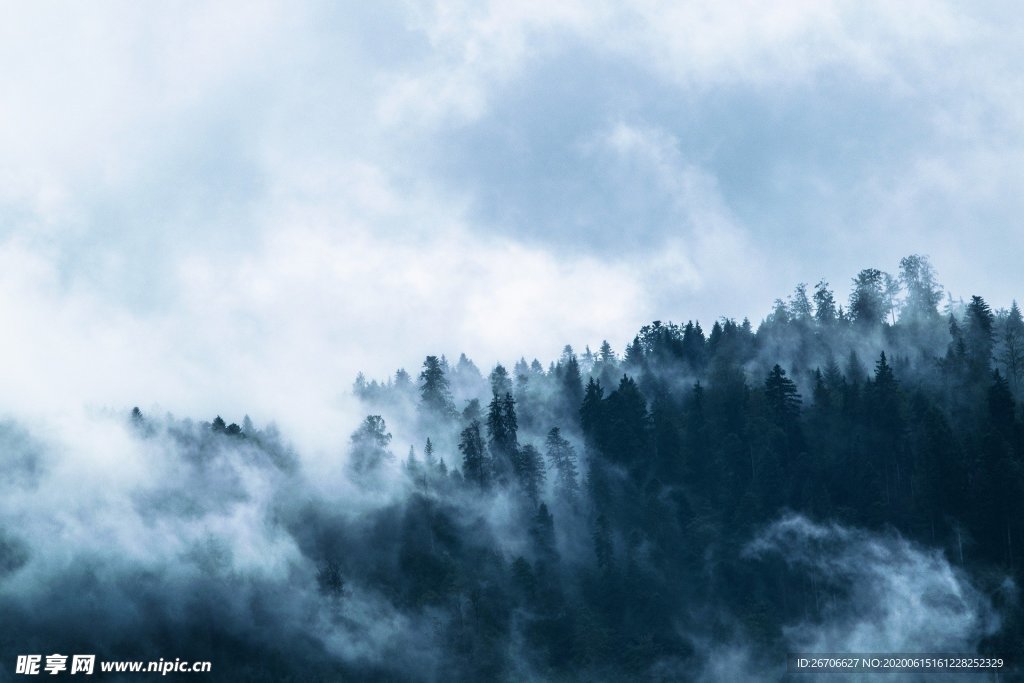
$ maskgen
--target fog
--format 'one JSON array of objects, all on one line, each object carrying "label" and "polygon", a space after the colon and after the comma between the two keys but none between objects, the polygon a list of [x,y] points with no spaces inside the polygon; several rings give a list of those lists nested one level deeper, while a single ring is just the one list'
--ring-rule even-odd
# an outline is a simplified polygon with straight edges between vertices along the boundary
[{"label": "fog", "polygon": [[[1002,637],[1019,610],[1013,567],[1000,564],[970,530],[975,518],[951,500],[940,501],[943,534],[903,520],[901,503],[872,502],[871,490],[849,493],[831,481],[828,439],[843,427],[822,421],[832,403],[828,391],[883,391],[883,371],[853,364],[839,378],[814,376],[805,365],[832,358],[848,343],[865,354],[881,345],[895,358],[939,354],[932,337],[921,329],[837,321],[820,323],[817,352],[807,353],[810,323],[775,317],[749,333],[731,323],[723,333],[740,341],[706,341],[712,371],[661,348],[682,328],[660,325],[643,329],[625,358],[578,355],[568,348],[547,369],[521,361],[509,372],[496,365],[488,378],[465,356],[454,364],[428,356],[416,381],[401,372],[382,383],[360,377],[344,405],[369,417],[302,439],[272,423],[205,421],[147,410],[90,408],[8,418],[0,428],[0,600],[7,615],[4,659],[31,652],[96,653],[100,659],[205,659],[213,662],[215,680],[470,680],[483,675],[511,680],[617,680],[628,672],[658,679],[780,679],[788,652],[976,652]],[[747,387],[749,462],[729,463],[736,433],[722,433],[703,446],[737,380]],[[772,389],[758,387],[772,358],[793,367],[808,395],[802,415],[771,415]],[[901,392],[920,391],[939,379],[929,362],[899,363]],[[481,479],[470,470],[470,440],[475,423],[486,441]],[[786,450],[806,438],[817,444],[819,464],[799,464]],[[810,484],[831,488],[830,502],[801,492]],[[864,514],[853,511],[844,495],[866,496]],[[707,382],[707,414],[695,403],[700,382]],[[607,395],[594,383],[626,374]],[[968,333],[974,323],[974,308],[959,314]],[[914,466],[912,477],[925,477],[937,463]],[[870,505],[882,505],[890,521],[879,524]],[[911,487],[908,500],[929,501]],[[870,420],[860,439],[874,439]]]},{"label": "fog", "polygon": [[[210,658],[217,680],[572,680],[777,678],[788,648],[942,649],[1015,654],[1024,640],[1016,593],[1024,563],[1023,357],[1016,261],[1024,246],[1019,12],[1007,4],[794,2],[770,10],[713,3],[454,2],[356,6],[270,1],[162,7],[119,2],[6,7],[0,27],[0,598],[3,662],[25,652],[86,651],[108,658]],[[930,277],[903,268],[910,253]],[[423,378],[432,357],[444,381]]]}]

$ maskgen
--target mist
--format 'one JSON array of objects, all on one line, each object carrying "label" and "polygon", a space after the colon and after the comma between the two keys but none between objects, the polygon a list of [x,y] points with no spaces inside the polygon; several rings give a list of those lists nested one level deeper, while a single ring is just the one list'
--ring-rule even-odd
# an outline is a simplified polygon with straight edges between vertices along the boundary
[{"label": "mist", "polygon": [[1016,398],[1024,366],[1015,364],[1019,310],[992,312],[981,297],[939,314],[940,289],[922,256],[902,260],[901,291],[889,310],[876,278],[857,277],[847,310],[831,306],[826,284],[809,310],[797,292],[757,326],[724,319],[705,334],[699,325],[656,322],[642,327],[621,353],[608,344],[578,352],[568,345],[548,364],[526,359],[482,369],[468,357],[428,356],[415,374],[402,368],[382,382],[359,373],[343,402],[360,414],[308,438],[246,415],[205,420],[137,408],[65,410],[48,416],[12,415],[0,427],[0,592],[5,618],[4,659],[31,652],[94,653],[100,659],[211,661],[211,680],[498,680],[780,679],[789,652],[995,653],[1011,662],[1019,623],[1019,517],[1015,517],[1021,418]]},{"label": "mist", "polygon": [[113,1],[73,7],[43,3],[6,8],[0,27],[0,646],[4,679],[21,654],[95,653],[100,660],[210,660],[209,680],[779,680],[793,650],[959,650],[1020,661],[1024,630],[1017,594],[1024,562],[1024,336],[1016,261],[1024,248],[1019,11],[1002,3],[791,2],[768,10],[703,2],[442,2],[359,5],[271,0],[163,7]]}]

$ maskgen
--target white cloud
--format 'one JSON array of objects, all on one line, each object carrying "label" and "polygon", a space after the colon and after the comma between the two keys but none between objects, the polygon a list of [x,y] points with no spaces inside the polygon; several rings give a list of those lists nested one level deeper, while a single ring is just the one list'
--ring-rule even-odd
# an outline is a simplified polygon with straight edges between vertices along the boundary
[{"label": "white cloud", "polygon": [[0,28],[0,145],[0,204],[25,206],[34,213],[35,225],[63,232],[81,209],[82,200],[105,188],[130,192],[132,179],[162,154],[164,145],[195,119],[217,113],[211,110],[269,64],[289,19],[282,6],[269,3],[209,6],[198,3],[163,7],[133,3],[110,3],[91,6],[38,3],[8,9]]},{"label": "white cloud", "polygon": [[[803,622],[786,628],[786,636],[796,652],[969,652],[973,652],[981,640],[999,630],[1000,618],[991,601],[962,570],[951,565],[940,551],[923,549],[896,535],[880,535],[836,525],[820,525],[798,516],[789,516],[768,527],[748,549],[753,556],[777,554],[791,567],[808,574],[817,599],[821,601],[823,617],[820,622]],[[1003,588],[1013,589],[1008,582]]]},{"label": "white cloud", "polygon": [[[623,176],[620,182],[627,188],[631,182],[653,190],[668,200],[669,214],[662,219],[669,223],[651,235],[643,235],[648,247],[634,256],[634,270],[641,275],[647,296],[658,297],[661,310],[696,312],[712,311],[704,321],[729,313],[742,317],[744,312],[737,310],[748,291],[766,276],[762,260],[757,259],[746,229],[732,213],[721,195],[716,179],[698,165],[683,158],[676,137],[661,128],[626,123],[619,121],[599,138],[598,145],[612,154],[612,163]],[[713,294],[714,300],[701,305],[696,302]],[[653,220],[652,216],[641,214],[640,220]]]},{"label": "white cloud", "polygon": [[[237,421],[245,411],[261,419],[279,419],[305,446],[329,448],[345,438],[358,419],[344,398],[358,369],[380,378],[402,365],[414,373],[426,353],[468,353],[485,364],[528,356],[555,357],[565,342],[594,343],[611,333],[627,339],[644,307],[643,294],[626,265],[609,265],[587,257],[556,258],[543,250],[473,233],[439,206],[428,213],[423,199],[400,200],[377,169],[361,166],[336,172],[338,183],[310,190],[295,204],[283,199],[266,205],[256,242],[237,254],[191,248],[174,273],[173,297],[158,311],[136,318],[86,286],[65,285],[52,261],[20,239],[0,245],[0,284],[6,293],[0,312],[15,333],[4,338],[2,352],[9,361],[0,370],[0,384],[19,388],[5,396],[5,409],[43,413],[65,403],[66,410],[80,402],[118,407],[139,403],[210,418],[218,411]],[[420,236],[404,241],[376,226],[393,221],[419,223]],[[322,201],[309,197],[323,190]]]},{"label": "white cloud", "polygon": [[580,44],[655,71],[677,86],[702,88],[725,84],[740,84],[758,88],[784,86],[809,80],[828,67],[841,67],[863,78],[898,88],[919,87],[919,72],[946,66],[934,62],[950,50],[962,47],[980,32],[968,15],[942,3],[829,2],[805,0],[780,4],[645,1],[636,3],[596,2],[543,3],[496,0],[489,2],[439,2],[419,14],[419,23],[434,48],[433,58],[393,79],[392,88],[383,98],[382,111],[388,120],[439,122],[451,117],[457,121],[477,119],[487,111],[489,96],[530,66],[567,45]]},{"label": "white cloud", "polygon": [[[1020,144],[1000,152],[1000,140],[1020,141],[1019,80],[1006,78],[1014,60],[996,20],[942,4],[790,3],[765,10],[710,3],[447,3],[411,10],[367,39],[359,16],[334,16],[327,5],[267,3],[167,7],[121,3],[73,7],[39,4],[11,9],[0,26],[0,277],[4,364],[0,371],[6,411],[46,411],[56,404],[159,404],[193,414],[246,411],[304,426],[336,419],[352,376],[359,367],[379,376],[399,365],[415,365],[426,352],[469,353],[483,366],[527,354],[550,359],[565,342],[622,344],[644,320],[682,314],[698,299],[715,314],[758,316],[769,299],[765,240],[737,217],[705,159],[687,158],[680,150],[681,132],[610,106],[600,128],[573,132],[593,147],[580,158],[628,184],[642,177],[651,198],[668,206],[671,221],[639,239],[647,248],[634,254],[526,244],[475,220],[468,208],[479,198],[437,176],[423,155],[445,156],[436,131],[486,118],[495,97],[517,80],[542,73],[547,59],[574,45],[649,73],[682,103],[714,87],[742,87],[777,96],[831,68],[901,94],[908,106],[927,105],[936,133],[978,152],[922,155],[880,172],[851,188],[873,208],[864,225],[903,223],[899,235],[922,235],[919,206],[932,194],[957,195],[969,217],[978,206],[999,205],[1022,183],[1012,159]],[[242,190],[223,189],[240,176],[252,177]],[[825,239],[845,253],[848,240],[832,235]],[[972,96],[955,106],[958,88]]]}]

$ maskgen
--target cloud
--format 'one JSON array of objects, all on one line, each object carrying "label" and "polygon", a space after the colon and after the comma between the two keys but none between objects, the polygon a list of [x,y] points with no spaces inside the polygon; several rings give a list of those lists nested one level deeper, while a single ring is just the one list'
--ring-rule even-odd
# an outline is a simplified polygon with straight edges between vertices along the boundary
[{"label": "cloud", "polygon": [[[814,603],[799,619],[783,625],[780,641],[767,648],[743,635],[747,629],[738,625],[734,637],[709,637],[697,631],[691,636],[701,657],[699,667],[686,669],[684,675],[703,681],[737,680],[774,681],[785,674],[785,654],[976,653],[981,642],[1001,629],[1002,617],[979,577],[949,563],[941,551],[922,547],[892,532],[878,532],[832,523],[816,523],[801,515],[788,514],[761,530],[743,550],[741,556],[776,576],[790,585],[802,585],[801,598]],[[1016,588],[1008,577],[996,590],[1015,602]],[[856,674],[857,680],[887,680],[894,674]],[[930,680],[935,677],[905,673],[900,680]],[[847,680],[848,676],[832,673],[826,677]]]},{"label": "cloud", "polygon": [[26,204],[38,226],[62,233],[70,229],[83,200],[101,191],[122,191],[133,186],[139,175],[151,174],[150,163],[167,153],[164,144],[178,137],[189,118],[214,116],[222,98],[246,86],[245,76],[261,68],[275,41],[275,30],[289,23],[271,3],[254,3],[241,13],[238,6],[203,7],[195,3],[171,11],[120,3],[76,9],[41,3],[9,12],[0,38],[0,63],[5,64],[0,148],[2,152],[0,201]]},{"label": "cloud", "polygon": [[[1019,82],[1011,65],[1019,60],[1020,22],[998,3],[968,8],[945,3],[909,3],[896,9],[884,3],[788,3],[783,7],[664,3],[563,5],[556,11],[526,3],[440,4],[420,17],[435,56],[402,72],[401,107],[387,94],[390,120],[443,137],[445,157],[455,148],[455,183],[473,188],[481,203],[474,219],[509,233],[574,244],[603,254],[640,241],[661,248],[671,229],[661,227],[664,198],[628,182],[616,186],[602,177],[603,167],[572,151],[572,145],[595,137],[618,121],[665,132],[680,142],[683,156],[716,182],[722,202],[758,253],[774,265],[765,283],[776,292],[755,303],[748,291],[744,312],[757,318],[771,300],[802,280],[844,282],[856,271],[872,264],[891,269],[902,255],[929,252],[954,292],[983,291],[1004,304],[1014,295],[1004,281],[963,261],[964,227],[982,231],[984,258],[1011,269],[1004,246],[1018,242],[1014,224],[1022,180],[1014,162],[1020,148]],[[648,208],[623,224],[619,213],[587,212],[587,207],[629,206],[631,200]],[[735,264],[718,276],[723,284],[745,271]],[[715,268],[701,266],[701,277],[715,277]],[[623,162],[620,176],[633,167]]]},{"label": "cloud", "polygon": [[[261,669],[293,668],[298,660],[312,672],[331,666],[351,677],[362,667],[405,661],[403,652],[429,658],[433,645],[428,628],[370,588],[350,581],[342,607],[317,592],[316,560],[299,547],[299,517],[303,506],[328,503],[349,513],[388,506],[379,494],[374,501],[340,477],[341,463],[334,462],[335,476],[273,458],[280,446],[269,431],[252,432],[247,439],[211,436],[208,426],[149,418],[141,429],[130,428],[124,414],[79,413],[28,425],[0,423],[0,601],[19,633],[7,632],[4,640],[20,652],[45,649],[49,652],[85,651],[106,657],[211,659],[230,680],[254,680],[245,663]],[[324,498],[317,491],[325,480],[340,483]]]},{"label": "cloud", "polygon": [[[240,420],[243,413],[279,421],[303,446],[333,449],[359,418],[346,396],[358,370],[383,378],[402,365],[415,374],[424,355],[469,353],[487,364],[527,357],[553,358],[567,341],[596,344],[611,331],[625,338],[637,323],[644,295],[626,266],[607,264],[586,256],[557,259],[544,250],[477,234],[427,200],[401,199],[377,169],[361,165],[317,175],[314,186],[299,185],[268,204],[251,244],[236,253],[193,246],[176,264],[167,287],[171,293],[158,309],[136,317],[77,279],[66,283],[52,260],[22,239],[0,244],[1,282],[9,294],[0,310],[16,333],[4,339],[3,351],[12,362],[0,369],[0,382],[22,388],[7,398],[6,410],[39,415],[80,405],[120,407],[159,404],[162,409]],[[389,224],[419,225],[418,232],[399,240],[385,227]],[[520,335],[523,329],[535,330],[527,341]]]},{"label": "cloud", "polygon": [[[966,9],[944,4],[791,3],[771,11],[703,3],[446,3],[369,12],[314,2],[298,6],[267,2],[162,9],[115,3],[70,10],[43,4],[12,11],[0,32],[3,97],[0,107],[0,245],[9,364],[0,376],[19,392],[5,400],[7,410],[36,411],[55,403],[125,404],[155,402],[180,412],[280,412],[291,425],[354,421],[340,396],[358,368],[379,377],[430,352],[468,352],[484,365],[524,354],[550,359],[565,342],[623,345],[646,320],[759,316],[797,281],[845,281],[862,266],[893,268],[900,255],[926,251],[956,293],[982,291],[1001,306],[1015,293],[1002,273],[1013,267],[1020,125],[1014,37],[1021,31],[996,8]],[[964,225],[972,226],[980,256],[991,268],[964,259]]]},{"label": "cloud", "polygon": [[[753,3],[494,2],[363,8],[310,3],[24,5],[7,11],[0,30],[0,339],[0,413],[18,419],[0,428],[5,468],[0,468],[0,579],[12,606],[68,588],[80,616],[118,607],[118,599],[90,602],[90,586],[106,596],[132,595],[119,623],[141,626],[147,600],[180,617],[161,595],[229,596],[225,612],[251,628],[252,605],[270,605],[267,621],[326,633],[316,646],[349,659],[374,659],[430,640],[431,625],[411,620],[371,593],[356,592],[349,621],[320,608],[307,549],[265,517],[296,491],[334,503],[356,495],[336,465],[362,409],[347,394],[357,369],[380,379],[401,365],[414,374],[426,353],[468,353],[484,368],[522,356],[551,359],[567,341],[579,347],[608,338],[618,350],[646,320],[759,316],[799,280],[844,282],[862,266],[893,268],[900,255],[927,251],[953,291],[986,293],[999,306],[1012,296],[1020,242],[1021,30],[1016,8],[936,3],[793,2],[766,10]],[[839,600],[823,624],[794,624],[788,636],[799,647],[868,646],[884,636],[911,648],[914,629],[952,647],[970,647],[996,623],[986,598],[944,559],[895,539],[789,519],[768,530],[752,552],[785,554],[796,569],[843,587],[879,610],[856,614]],[[102,415],[135,404],[149,413],[278,421],[301,452],[308,481],[298,482],[244,450],[220,453],[204,466],[170,440],[138,441]],[[293,607],[273,607],[275,590],[294,585]],[[91,567],[106,564],[112,578],[97,589]],[[729,660],[741,671],[751,664],[742,647]]]},{"label": "cloud", "polygon": [[550,4],[496,0],[486,3],[440,2],[417,14],[417,24],[429,39],[435,57],[395,79],[382,101],[385,118],[436,125],[449,117],[455,121],[471,121],[485,115],[492,94],[568,45],[584,43],[619,59],[651,68],[675,86],[699,89],[734,84],[757,87],[788,86],[812,80],[824,70],[839,66],[861,77],[903,88],[912,81],[905,69],[925,67],[935,50],[963,45],[976,33],[975,22],[947,4],[911,3],[896,10],[885,3],[823,2],[793,2],[770,8],[754,3],[726,5],[699,2],[675,3],[653,0],[625,5],[613,2]]},{"label": "cloud", "polygon": [[747,548],[751,557],[778,556],[792,570],[810,578],[823,615],[821,619],[788,626],[785,633],[794,652],[842,653],[903,652],[974,652],[982,639],[998,631],[1001,620],[991,601],[962,570],[950,564],[941,551],[922,548],[894,534],[875,534],[834,524],[816,524],[800,516],[789,516],[773,524]]}]

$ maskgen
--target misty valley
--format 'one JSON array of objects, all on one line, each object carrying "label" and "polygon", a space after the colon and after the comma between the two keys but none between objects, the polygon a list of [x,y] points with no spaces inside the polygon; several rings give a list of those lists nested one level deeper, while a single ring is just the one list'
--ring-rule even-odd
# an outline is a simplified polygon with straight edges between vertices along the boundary
[{"label": "misty valley", "polygon": [[478,681],[781,680],[789,653],[989,653],[1024,662],[1024,634],[1018,592],[1024,573],[1024,320],[1017,305],[994,311],[981,295],[963,301],[945,295],[927,258],[912,254],[891,274],[869,268],[856,273],[844,303],[828,282],[799,286],[761,321],[651,322],[621,346],[565,347],[557,358],[479,366],[467,356],[426,355],[422,364],[380,380],[358,375],[352,388],[362,412],[345,426],[322,424],[338,445],[328,458],[302,453],[271,420],[188,420],[144,408],[97,411],[71,427],[10,419],[0,424],[0,640],[5,662],[27,652],[95,653],[99,659],[208,659],[213,672],[180,680],[267,681]]}]

